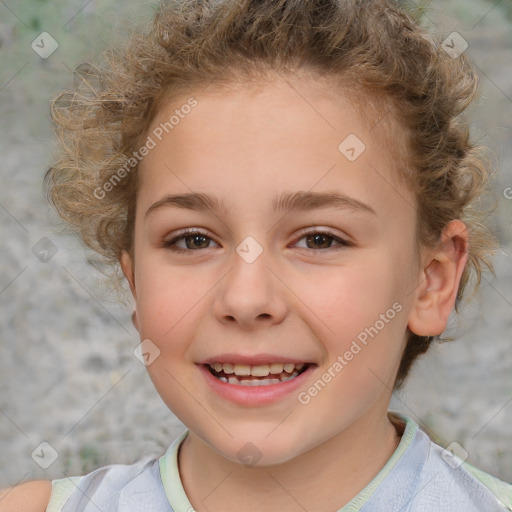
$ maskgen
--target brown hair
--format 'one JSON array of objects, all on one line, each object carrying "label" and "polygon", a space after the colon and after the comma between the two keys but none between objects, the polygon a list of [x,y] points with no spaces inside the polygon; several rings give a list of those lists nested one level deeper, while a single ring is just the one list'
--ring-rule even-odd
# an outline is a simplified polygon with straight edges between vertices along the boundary
[{"label": "brown hair", "polygon": [[[391,0],[278,0],[274,1],[234,0],[175,0],[161,3],[150,28],[133,33],[127,45],[105,51],[99,65],[83,64],[75,70],[76,83],[72,91],[62,93],[52,102],[51,111],[56,133],[60,142],[60,156],[46,175],[50,199],[62,217],[74,227],[86,245],[99,253],[110,263],[117,264],[123,250],[131,250],[132,245],[138,162],[132,159],[162,100],[199,86],[218,86],[262,80],[267,69],[288,72],[308,71],[315,77],[337,80],[371,99],[382,98],[391,106],[391,117],[402,129],[406,148],[404,177],[417,196],[418,243],[432,246],[438,240],[442,229],[453,219],[461,219],[469,229],[469,259],[460,284],[456,303],[458,307],[472,271],[479,285],[484,264],[492,271],[492,264],[488,259],[496,242],[481,222],[487,212],[473,208],[474,200],[482,196],[488,180],[488,165],[483,158],[481,149],[470,142],[467,125],[459,117],[475,96],[478,80],[464,54],[453,58],[408,14]],[[402,384],[414,360],[426,351],[436,336],[423,337],[410,333],[396,380],[396,388]],[[131,157],[131,167],[125,167]]]}]

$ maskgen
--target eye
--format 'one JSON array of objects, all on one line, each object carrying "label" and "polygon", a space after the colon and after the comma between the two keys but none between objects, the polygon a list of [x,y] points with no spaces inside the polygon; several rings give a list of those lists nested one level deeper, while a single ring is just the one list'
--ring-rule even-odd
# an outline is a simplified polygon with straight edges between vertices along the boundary
[{"label": "eye", "polygon": [[[301,247],[299,248],[314,249],[318,252],[321,252],[325,250],[333,249],[335,250],[341,247],[348,247],[354,244],[340,237],[328,232],[320,231],[312,231],[304,234],[297,240],[296,245],[301,240],[306,239],[306,247]],[[337,242],[337,246],[332,247],[332,242]]]},{"label": "eye", "polygon": [[[187,229],[169,240],[164,241],[162,246],[176,253],[182,253],[210,248],[210,243],[215,241],[206,234],[200,231],[192,229]],[[295,246],[301,248],[312,249],[317,252],[321,252],[333,249],[352,246],[352,243],[340,237],[325,231],[313,231],[305,233],[295,242]],[[296,244],[302,239],[306,240],[306,247],[301,247]],[[332,242],[336,242],[336,246],[332,246]],[[178,243],[182,244],[181,248]]]},{"label": "eye", "polygon": [[[178,253],[182,253],[196,250],[209,248],[209,243],[213,240],[204,233],[193,229],[189,229],[184,231],[177,236],[163,242],[162,246]],[[183,241],[185,247],[180,247],[176,244]]]}]

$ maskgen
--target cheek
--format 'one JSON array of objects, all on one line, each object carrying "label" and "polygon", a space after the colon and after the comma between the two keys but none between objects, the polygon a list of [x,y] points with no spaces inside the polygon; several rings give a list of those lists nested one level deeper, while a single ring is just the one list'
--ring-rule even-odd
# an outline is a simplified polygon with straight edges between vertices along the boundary
[{"label": "cheek", "polygon": [[[298,294],[309,310],[315,313],[332,335],[344,339],[355,336],[363,329],[378,320],[381,313],[385,313],[399,298],[399,286],[390,269],[390,265],[375,265],[375,258],[367,257],[368,264],[361,258],[357,264],[344,267],[322,269],[315,273],[308,273],[301,284]],[[385,258],[378,256],[381,262]]]},{"label": "cheek", "polygon": [[141,337],[151,339],[162,351],[169,350],[173,347],[179,347],[180,341],[185,338],[184,334],[195,310],[199,305],[200,298],[205,294],[201,290],[201,284],[197,280],[188,278],[187,273],[152,264],[145,265],[141,264],[138,269],[137,315],[138,315]]},{"label": "cheek", "polygon": [[192,359],[189,355],[190,344],[193,339],[194,326],[197,322],[196,314],[200,306],[201,290],[175,269],[171,272],[169,268],[148,265],[144,268],[139,268],[140,282],[144,284],[142,291],[137,298],[137,310],[141,340],[150,340],[158,348],[158,355],[146,369],[158,393],[170,409],[181,418],[187,418],[189,405],[187,399],[187,393],[183,393],[182,381],[186,381],[188,392],[195,394],[193,378],[188,373],[193,371]]},{"label": "cheek", "polygon": [[[306,321],[316,329],[315,336],[321,340],[325,349],[325,359],[322,363],[325,369],[331,368],[336,375],[336,380],[353,398],[369,391],[373,386],[382,387],[379,378],[386,382],[392,381],[395,370],[400,360],[406,323],[403,300],[405,287],[402,269],[403,261],[396,262],[395,254],[380,252],[378,256],[373,253],[358,259],[357,264],[339,268],[319,271],[315,274],[310,274],[302,284],[300,296],[307,297],[304,301],[308,317]],[[332,368],[337,360],[339,364]]]}]

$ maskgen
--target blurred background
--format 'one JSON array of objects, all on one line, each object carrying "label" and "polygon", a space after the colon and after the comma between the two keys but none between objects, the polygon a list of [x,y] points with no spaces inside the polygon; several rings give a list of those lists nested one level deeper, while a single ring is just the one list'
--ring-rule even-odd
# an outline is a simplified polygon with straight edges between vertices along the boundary
[{"label": "blurred background", "polygon": [[[128,294],[124,305],[111,293],[94,261],[64,229],[43,195],[42,179],[55,151],[49,114],[49,100],[72,83],[72,71],[80,62],[94,60],[103,47],[125,38],[135,24],[149,23],[155,4],[132,0],[0,0],[0,447],[0,488],[33,479],[52,479],[83,474],[108,463],[130,463],[148,454],[159,456],[184,427],[168,410],[154,389],[143,365],[132,354],[139,340],[130,318],[132,310]],[[502,244],[496,262],[497,279],[485,274],[480,294],[451,323],[450,332],[458,341],[436,345],[416,365],[404,390],[394,396],[391,407],[414,418],[441,444],[458,443],[468,454],[470,463],[512,483],[512,173],[512,0],[434,0],[421,3],[426,8],[422,21],[441,41],[456,31],[468,44],[467,52],[480,76],[480,96],[469,112],[474,138],[492,149],[496,161],[495,192],[499,209],[489,222]]]}]

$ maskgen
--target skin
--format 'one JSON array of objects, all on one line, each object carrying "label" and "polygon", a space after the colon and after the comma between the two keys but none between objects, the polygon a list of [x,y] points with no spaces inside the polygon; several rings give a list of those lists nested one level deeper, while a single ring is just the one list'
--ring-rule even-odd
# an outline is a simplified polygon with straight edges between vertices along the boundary
[{"label": "skin", "polygon": [[[260,87],[193,94],[199,105],[143,159],[140,171],[133,258],[125,252],[121,262],[136,302],[136,320],[142,340],[150,339],[161,352],[147,370],[164,402],[191,430],[179,454],[179,465],[186,492],[197,511],[282,510],[335,510],[347,503],[377,474],[396,448],[398,434],[386,414],[408,327],[418,334],[438,334],[445,328],[467,257],[465,225],[456,220],[446,228],[441,246],[418,253],[415,242],[415,197],[395,173],[396,161],[385,139],[385,125],[372,129],[348,97],[336,99],[297,79],[290,82],[277,77]],[[198,368],[198,363],[223,353],[284,355],[318,365],[300,390],[305,390],[328,369],[365,327],[372,325],[397,301],[403,309],[307,406],[300,403],[295,392],[274,403],[255,407],[234,404],[211,392]],[[340,192],[373,207],[375,215],[356,209],[320,209],[275,213],[270,207],[271,200],[283,191]],[[217,195],[228,207],[227,211],[196,211],[166,206],[146,212],[167,194],[202,192]],[[366,150],[352,163],[337,148],[351,132],[364,142]],[[261,255],[250,265],[236,253],[236,247],[249,235],[264,249]],[[186,227],[199,229],[206,239],[176,242],[187,253],[176,253],[164,245]],[[310,235],[326,229],[353,245],[341,246],[335,241],[308,242],[301,231],[306,227]],[[256,446],[262,458],[250,468],[241,464],[237,452],[249,442]],[[180,102],[176,100],[161,108],[148,133],[167,120]]]},{"label": "skin", "polygon": [[[141,162],[133,253],[124,252],[121,263],[136,303],[135,324],[142,340],[150,339],[161,353],[146,369],[163,401],[191,431],[179,451],[179,468],[185,491],[198,512],[339,510],[373,479],[396,449],[399,434],[386,412],[409,328],[418,335],[438,335],[445,329],[467,258],[467,230],[457,219],[447,226],[437,247],[417,249],[415,197],[396,173],[397,162],[386,138],[390,126],[370,123],[356,107],[349,93],[335,99],[328,91],[296,78],[275,77],[264,84],[227,91],[193,91],[198,104]],[[315,366],[301,388],[273,403],[255,406],[235,404],[210,391],[197,363],[225,352],[245,355],[270,354],[310,362]],[[272,212],[271,201],[281,192],[338,192],[371,206],[375,214],[353,208],[316,208],[308,211]],[[371,326],[397,302],[402,308],[356,356],[307,404],[300,403],[298,396],[324,375],[364,329]],[[228,206],[227,211],[199,211],[163,206],[147,213],[151,206],[169,194],[213,193]],[[367,147],[352,163],[337,148],[349,134],[355,134]],[[264,251],[249,265],[235,250],[248,235],[256,240]],[[186,253],[177,253],[167,244],[185,228],[198,229],[205,237],[194,246],[194,237],[175,241]],[[188,97],[161,106],[148,134],[187,101]],[[257,448],[261,458],[252,467],[243,466],[237,452],[249,442]],[[309,235],[328,232],[333,237],[316,240]]]},{"label": "skin", "polygon": [[39,480],[24,483],[7,489],[0,490],[0,511],[5,512],[44,512],[51,496],[52,485],[50,481],[43,481]]}]

